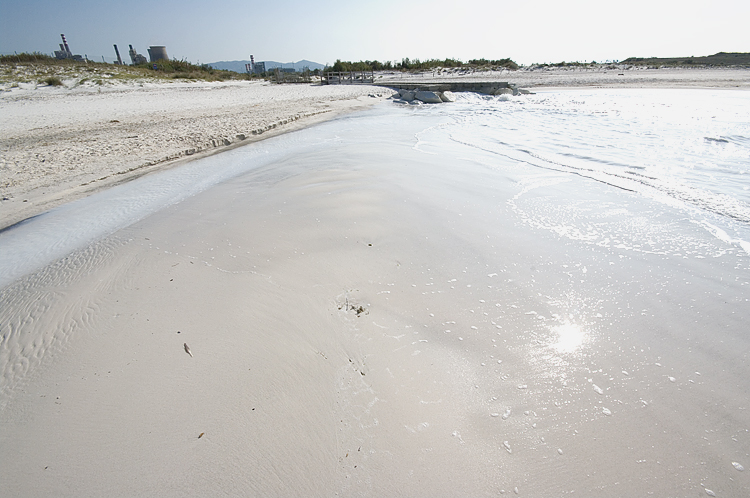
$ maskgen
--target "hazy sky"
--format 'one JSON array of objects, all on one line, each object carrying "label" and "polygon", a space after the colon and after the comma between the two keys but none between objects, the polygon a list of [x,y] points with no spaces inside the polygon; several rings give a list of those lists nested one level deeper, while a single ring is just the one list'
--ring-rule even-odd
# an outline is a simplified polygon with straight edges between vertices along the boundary
[{"label": "hazy sky", "polygon": [[341,60],[399,60],[404,57],[425,59],[450,57],[465,60],[476,58],[498,59],[508,57],[520,63],[624,59],[630,57],[709,55],[718,52],[750,52],[750,0],[677,1],[637,0],[610,2],[606,0],[464,1],[383,0],[377,1],[337,0],[302,1],[298,0],[226,0],[222,1],[172,0],[0,0],[0,53],[37,51],[50,54],[59,46],[61,33],[65,33],[72,51],[95,60],[113,60],[115,42],[126,61],[128,43],[146,56],[149,45],[166,45],[169,57],[201,62],[250,59],[290,62],[306,59],[325,64]]}]

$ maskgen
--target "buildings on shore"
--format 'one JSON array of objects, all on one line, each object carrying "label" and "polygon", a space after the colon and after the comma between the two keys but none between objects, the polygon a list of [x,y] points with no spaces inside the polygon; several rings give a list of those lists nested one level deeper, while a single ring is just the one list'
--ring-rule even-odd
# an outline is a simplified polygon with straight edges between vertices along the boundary
[{"label": "buildings on shore", "polygon": [[[74,55],[71,50],[64,34],[60,34],[63,43],[59,44],[60,50],[54,51],[55,58],[59,60],[72,59],[70,60],[81,61],[88,60],[86,56]],[[150,46],[148,49],[150,63],[154,63],[160,60],[169,60],[165,46]],[[129,54],[132,64],[136,65],[149,62],[147,58],[135,50],[132,45],[129,45]],[[115,64],[122,65],[124,64],[120,55],[117,45],[113,44],[116,56]]]}]

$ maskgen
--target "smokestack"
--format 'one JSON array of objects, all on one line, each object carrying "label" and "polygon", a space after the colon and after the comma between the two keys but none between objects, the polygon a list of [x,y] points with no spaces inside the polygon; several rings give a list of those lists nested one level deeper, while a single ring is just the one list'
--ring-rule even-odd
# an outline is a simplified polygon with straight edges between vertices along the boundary
[{"label": "smokestack", "polygon": [[64,34],[61,34],[61,36],[63,43],[64,47],[64,51],[71,57],[72,57],[72,53],[68,45]]},{"label": "smokestack", "polygon": [[119,65],[123,65],[123,62],[120,55],[118,48],[116,44],[114,44],[114,49],[116,53],[117,57],[117,64]]}]

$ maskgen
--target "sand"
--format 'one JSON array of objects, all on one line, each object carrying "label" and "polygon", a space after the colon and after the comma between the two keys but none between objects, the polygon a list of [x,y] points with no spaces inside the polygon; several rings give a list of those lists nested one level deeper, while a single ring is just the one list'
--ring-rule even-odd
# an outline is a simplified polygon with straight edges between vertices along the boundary
[{"label": "sand", "polygon": [[[141,220],[1,289],[0,482],[9,496],[388,496],[707,496],[743,496],[750,488],[750,473],[735,467],[750,464],[746,373],[747,340],[736,340],[747,318],[748,286],[733,263],[717,259],[687,259],[664,253],[607,252],[526,227],[519,213],[551,198],[567,197],[573,203],[610,204],[615,217],[620,205],[685,240],[699,240],[705,230],[664,207],[601,184],[556,177],[530,192],[518,193],[518,180],[539,173],[482,160],[435,156],[413,147],[417,124],[405,124],[385,140],[370,140],[367,126],[379,126],[376,110],[327,125],[355,131],[342,139],[333,127],[323,152],[295,155],[225,182]],[[539,316],[568,315],[580,326],[548,331]],[[400,160],[374,163],[368,159],[387,145]],[[704,251],[720,250],[720,241],[708,242]]]},{"label": "sand", "polygon": [[[376,102],[392,93],[383,87],[357,86],[276,85],[257,82],[196,82],[188,83],[137,81],[94,85],[69,76],[62,88],[21,83],[16,88],[8,81],[0,96],[0,229],[36,215],[62,203],[198,156],[217,152],[303,127]],[[382,72],[376,75],[376,84],[396,86],[400,83],[458,81],[508,81],[524,88],[599,87],[660,87],[750,88],[750,69],[653,69],[622,65],[591,68],[527,68],[517,71],[468,71],[450,70],[411,74]]]},{"label": "sand", "polygon": [[523,68],[519,70],[485,71],[459,70],[455,69],[412,74],[394,73],[381,73],[377,79],[378,83],[391,83],[395,85],[402,81],[433,83],[448,81],[478,82],[483,81],[501,81],[513,83],[522,88],[534,89],[553,88],[578,88],[582,87],[597,88],[725,88],[750,89],[750,68],[653,68],[616,64],[591,67],[568,67],[564,68],[535,66]]},{"label": "sand", "polygon": [[209,154],[316,123],[346,111],[365,107],[392,93],[388,89],[360,86],[276,85],[258,82],[188,83],[151,83],[147,82],[65,88],[26,85],[0,92],[0,229],[60,204],[150,172],[172,166],[181,159]]}]

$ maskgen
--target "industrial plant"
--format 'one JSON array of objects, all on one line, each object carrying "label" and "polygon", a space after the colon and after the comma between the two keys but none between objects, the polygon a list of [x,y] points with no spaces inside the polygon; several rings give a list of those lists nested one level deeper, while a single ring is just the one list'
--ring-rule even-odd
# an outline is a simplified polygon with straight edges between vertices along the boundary
[{"label": "industrial plant", "polygon": [[250,56],[251,62],[245,65],[247,74],[254,74],[258,75],[262,74],[266,72],[265,62],[260,62],[256,63],[253,55]]},{"label": "industrial plant", "polygon": [[132,45],[129,45],[129,54],[133,65],[137,65],[139,64],[146,63],[147,59],[142,55],[137,53],[135,49],[134,49]]},{"label": "industrial plant", "polygon": [[78,61],[82,61],[85,59],[80,55],[74,55],[71,51],[68,44],[64,34],[61,34],[61,36],[63,43],[59,44],[60,50],[58,51],[54,51],[55,57],[59,60],[70,59]]},{"label": "industrial plant", "polygon": [[[151,46],[148,48],[149,60],[143,55],[138,53],[133,47],[133,45],[129,45],[129,54],[132,65],[137,65],[149,62],[154,63],[160,60],[169,60],[165,46]],[[53,51],[55,56],[58,60],[72,59],[70,60],[83,61],[88,59],[80,55],[74,55],[71,50],[64,34],[60,34],[63,43],[59,44],[60,50]],[[117,45],[113,44],[116,56],[115,65],[124,65],[124,64]]]}]

